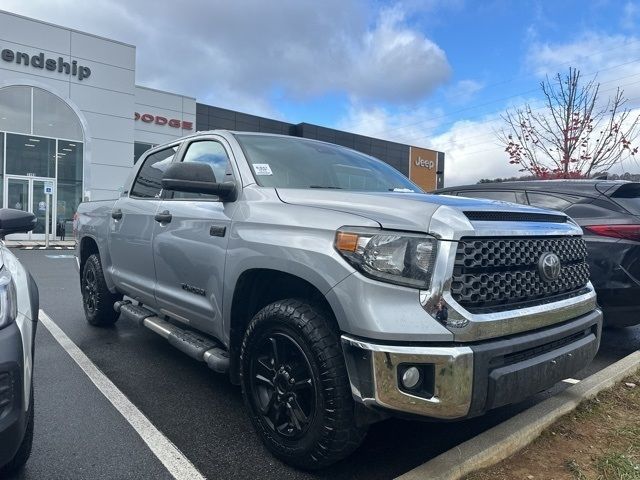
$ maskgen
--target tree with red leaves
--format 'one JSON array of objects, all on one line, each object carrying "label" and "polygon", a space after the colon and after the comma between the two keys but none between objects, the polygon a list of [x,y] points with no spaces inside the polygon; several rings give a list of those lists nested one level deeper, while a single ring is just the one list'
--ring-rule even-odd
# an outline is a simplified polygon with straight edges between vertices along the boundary
[{"label": "tree with red leaves", "polygon": [[579,70],[570,67],[568,75],[557,74],[552,81],[548,77],[540,84],[545,100],[544,108],[534,109],[529,104],[506,112],[502,117],[507,125],[496,134],[509,157],[509,163],[519,166],[521,172],[526,172],[540,179],[563,178],[588,178],[596,172],[606,172],[614,165],[635,156],[639,150],[635,142],[640,132],[640,116],[631,117],[631,111],[625,108],[627,101],[620,88],[604,103],[599,100],[600,84],[592,80],[581,86],[581,75]]}]

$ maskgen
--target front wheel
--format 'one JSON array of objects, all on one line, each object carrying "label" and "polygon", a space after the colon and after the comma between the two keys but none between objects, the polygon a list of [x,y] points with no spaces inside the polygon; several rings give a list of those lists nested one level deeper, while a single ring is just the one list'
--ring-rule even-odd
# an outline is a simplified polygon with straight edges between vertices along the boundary
[{"label": "front wheel", "polygon": [[81,279],[81,286],[83,301],[83,305],[87,321],[92,325],[99,326],[106,326],[113,325],[117,320],[119,315],[115,311],[113,307],[115,302],[122,299],[121,295],[114,294],[109,291],[105,279],[100,259],[98,254],[92,254],[86,261],[83,267]]},{"label": "front wheel", "polygon": [[346,457],[358,447],[366,434],[366,430],[355,425],[354,405],[339,338],[320,311],[302,301],[290,299],[275,302],[262,309],[253,319],[247,329],[241,351],[241,378],[244,400],[255,428],[268,449],[277,457],[290,464],[305,469],[322,468]]}]

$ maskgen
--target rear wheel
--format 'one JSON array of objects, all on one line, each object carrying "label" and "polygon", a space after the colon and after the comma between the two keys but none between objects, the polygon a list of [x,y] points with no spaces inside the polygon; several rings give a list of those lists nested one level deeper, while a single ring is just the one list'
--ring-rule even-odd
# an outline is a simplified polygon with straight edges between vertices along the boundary
[{"label": "rear wheel", "polygon": [[106,326],[113,325],[117,320],[119,315],[115,311],[113,307],[115,302],[122,299],[121,295],[111,293],[106,284],[100,259],[98,254],[92,254],[86,261],[83,267],[81,282],[81,287],[83,299],[83,305],[87,321],[92,325],[99,326]]},{"label": "rear wheel", "polygon": [[254,426],[266,446],[275,456],[292,465],[307,469],[321,468],[346,457],[358,447],[366,434],[366,430],[356,425],[351,390],[338,337],[320,311],[302,301],[290,299],[272,303],[257,313],[247,329],[241,350],[242,383],[243,395]]}]

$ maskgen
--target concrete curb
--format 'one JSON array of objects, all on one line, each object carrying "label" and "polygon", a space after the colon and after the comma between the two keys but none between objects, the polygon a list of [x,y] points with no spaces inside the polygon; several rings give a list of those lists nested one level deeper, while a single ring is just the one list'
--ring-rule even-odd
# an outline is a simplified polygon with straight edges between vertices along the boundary
[{"label": "concrete curb", "polygon": [[400,476],[395,480],[456,480],[475,471],[491,466],[507,458],[525,447],[562,416],[572,411],[583,401],[593,397],[601,391],[611,387],[624,378],[634,373],[640,366],[640,351],[636,351],[575,385],[469,440]]}]

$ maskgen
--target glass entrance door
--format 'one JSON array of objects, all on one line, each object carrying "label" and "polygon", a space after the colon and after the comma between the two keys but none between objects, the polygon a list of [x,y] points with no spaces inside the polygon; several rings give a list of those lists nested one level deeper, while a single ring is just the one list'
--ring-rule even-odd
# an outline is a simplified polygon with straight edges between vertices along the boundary
[{"label": "glass entrance door", "polygon": [[[11,208],[31,212],[36,216],[37,220],[36,226],[32,232],[24,234],[16,234],[8,236],[7,239],[24,240],[45,240],[46,196],[44,192],[45,182],[54,182],[55,185],[54,179],[25,176],[13,176],[7,175],[5,178],[4,193],[4,204],[6,208]],[[55,213],[55,207],[56,205],[55,194],[51,196],[49,208],[50,209],[49,222],[50,241],[55,239],[55,231],[53,219],[56,218]]]}]

